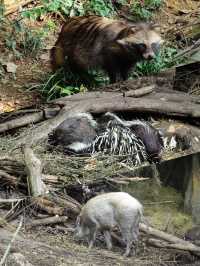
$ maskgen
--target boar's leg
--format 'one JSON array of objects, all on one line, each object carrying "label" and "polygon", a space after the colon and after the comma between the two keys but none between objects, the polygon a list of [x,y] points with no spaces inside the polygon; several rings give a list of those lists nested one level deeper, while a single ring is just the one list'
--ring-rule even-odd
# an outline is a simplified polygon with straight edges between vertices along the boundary
[{"label": "boar's leg", "polygon": [[112,242],[111,238],[110,231],[106,230],[103,232],[104,235],[107,247],[108,250],[111,250],[112,248]]},{"label": "boar's leg", "polygon": [[94,227],[90,228],[90,233],[88,237],[88,242],[89,248],[90,250],[93,246],[96,238],[96,234],[97,232],[96,228],[92,228]]},{"label": "boar's leg", "polygon": [[134,254],[136,251],[137,246],[139,235],[139,223],[141,218],[139,214],[133,221],[134,221],[132,225],[131,233],[132,235],[132,242],[134,245]]},{"label": "boar's leg", "polygon": [[130,226],[126,224],[126,226],[120,226],[120,230],[124,241],[125,241],[126,245],[126,249],[124,255],[125,256],[129,256],[133,242],[133,237],[132,233],[131,226]]}]

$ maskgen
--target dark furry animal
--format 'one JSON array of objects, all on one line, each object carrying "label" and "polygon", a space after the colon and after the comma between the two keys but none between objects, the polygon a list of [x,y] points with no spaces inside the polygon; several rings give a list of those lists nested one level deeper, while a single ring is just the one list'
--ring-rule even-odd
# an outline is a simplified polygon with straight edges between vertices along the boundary
[{"label": "dark furry animal", "polygon": [[116,115],[108,112],[99,119],[98,124],[93,118],[91,114],[87,113],[75,113],[72,117],[68,118],[55,129],[53,133],[49,138],[49,143],[52,145],[60,145],[63,149],[65,153],[83,154],[94,153],[101,151],[119,155],[130,154],[130,157],[134,165],[138,165],[147,160],[151,162],[159,162],[161,158],[163,147],[163,142],[162,137],[159,131],[151,125],[145,121],[137,120],[128,121],[122,120]]},{"label": "dark furry animal", "polygon": [[149,161],[158,162],[161,160],[161,157],[164,145],[162,136],[160,132],[150,124],[146,122],[138,120],[134,120],[131,126],[130,127],[140,139],[141,139],[145,146],[147,154],[148,154],[148,159]]},{"label": "dark furry animal", "polygon": [[149,161],[158,162],[161,160],[161,157],[164,146],[162,135],[160,131],[155,128],[149,123],[145,121],[137,120],[128,121],[122,120],[117,116],[114,114],[109,112],[104,115],[108,117],[108,119],[116,120],[119,124],[120,124],[131,129],[131,130],[142,142],[144,144],[147,155]]},{"label": "dark furry animal", "polygon": [[63,26],[55,45],[51,51],[51,62],[54,71],[60,67],[65,65],[66,61],[73,72],[83,76],[87,75],[87,70],[99,68],[108,74],[111,83],[127,79],[130,71],[135,65],[139,61],[143,59],[147,60],[154,58],[160,47],[162,40],[155,25],[144,23],[135,24],[122,20],[115,20],[93,15],[94,16],[84,16],[68,18],[67,22]]},{"label": "dark furry animal", "polygon": [[76,153],[80,154],[84,153],[88,153],[90,150],[91,145],[97,134],[97,124],[93,118],[89,113],[77,113],[72,117],[68,118],[56,128],[52,135],[50,136],[49,141],[51,145],[58,145],[62,146],[65,153]]}]

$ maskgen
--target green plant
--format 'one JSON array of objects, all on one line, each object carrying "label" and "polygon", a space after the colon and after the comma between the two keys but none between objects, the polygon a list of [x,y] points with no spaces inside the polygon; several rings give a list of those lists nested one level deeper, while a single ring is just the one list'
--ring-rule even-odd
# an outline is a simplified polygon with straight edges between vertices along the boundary
[{"label": "green plant", "polygon": [[159,54],[153,60],[149,61],[144,61],[140,63],[137,64],[135,71],[137,74],[138,75],[143,76],[141,75],[146,75],[158,73],[162,70],[166,69],[175,65],[181,61],[185,60],[182,58],[178,61],[174,61],[173,59],[174,57],[177,53],[177,49],[173,47],[163,47],[163,48]]},{"label": "green plant", "polygon": [[81,77],[76,75],[72,73],[69,69],[66,71],[67,67],[66,65],[65,70],[61,68],[54,73],[49,75],[49,76],[39,84],[31,86],[31,90],[36,89],[41,92],[44,97],[48,100],[70,95],[83,91],[87,90],[89,88],[93,88],[98,86],[104,84],[105,80],[102,75],[98,72],[89,73],[88,75],[84,75],[85,82],[83,83]]},{"label": "green plant", "polygon": [[17,57],[30,55],[31,56],[35,57],[43,45],[43,42],[48,33],[48,29],[47,27],[43,27],[43,28],[38,30],[34,29],[31,29],[24,24],[23,21],[13,21],[11,26],[12,28],[12,32],[6,37],[5,41],[7,48],[11,49]]},{"label": "green plant", "polygon": [[90,0],[92,1],[87,0],[85,4],[83,6],[85,10],[85,13],[90,13],[102,16],[109,17],[114,15],[115,14],[115,10],[114,9],[111,1],[109,0]]},{"label": "green plant", "polygon": [[22,16],[31,19],[36,19],[44,15],[47,15],[48,13],[63,14],[68,16],[73,8],[73,11],[74,15],[83,15],[84,13],[83,6],[82,8],[82,4],[79,0],[80,3],[76,3],[76,1],[72,0],[41,0],[41,5],[39,6],[37,6],[29,10],[25,10],[22,12]]},{"label": "green plant", "polygon": [[164,0],[142,0],[144,1],[138,0],[133,0],[132,2],[131,0],[130,8],[131,12],[136,20],[149,20],[152,16],[154,11],[160,7],[162,5],[163,1]]},{"label": "green plant", "polygon": [[43,42],[47,35],[49,30],[50,26],[53,27],[54,26],[48,24],[40,29],[31,29],[30,27],[26,26],[22,18],[17,19],[13,20],[9,20],[5,15],[4,17],[3,10],[4,10],[2,5],[0,5],[0,33],[1,45],[3,45],[7,48],[13,51],[15,57],[19,58],[22,56],[28,56],[26,55],[36,56],[38,52],[41,48],[43,46]]},{"label": "green plant", "polygon": [[[22,16],[31,19],[36,19],[49,13],[53,13],[61,15],[62,14],[67,15],[65,16],[80,15],[91,14],[95,14],[108,17],[115,15],[115,11],[111,0],[86,0],[82,1],[70,0],[41,0],[41,5],[33,8],[29,10],[25,10],[22,12]],[[126,1],[125,0],[121,0],[120,3],[125,3]]]}]

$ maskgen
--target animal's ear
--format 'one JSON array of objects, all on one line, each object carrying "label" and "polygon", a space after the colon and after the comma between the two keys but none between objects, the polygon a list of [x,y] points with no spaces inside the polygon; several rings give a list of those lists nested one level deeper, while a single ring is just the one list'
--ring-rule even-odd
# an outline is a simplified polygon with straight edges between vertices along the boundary
[{"label": "animal's ear", "polygon": [[130,48],[131,46],[130,40],[129,42],[126,38],[124,38],[116,41],[116,42],[121,46],[125,48]]},{"label": "animal's ear", "polygon": [[79,226],[80,224],[80,215],[79,215],[76,220],[76,225]]},{"label": "animal's ear", "polygon": [[123,46],[127,46],[127,41],[126,43],[125,39],[120,39],[115,41],[117,42],[117,43]]},{"label": "animal's ear", "polygon": [[136,24],[131,24],[130,27],[132,32],[136,32],[138,29],[138,25]]},{"label": "animal's ear", "polygon": [[159,32],[161,31],[160,25],[159,24],[151,23],[150,25],[151,29],[156,31]]}]

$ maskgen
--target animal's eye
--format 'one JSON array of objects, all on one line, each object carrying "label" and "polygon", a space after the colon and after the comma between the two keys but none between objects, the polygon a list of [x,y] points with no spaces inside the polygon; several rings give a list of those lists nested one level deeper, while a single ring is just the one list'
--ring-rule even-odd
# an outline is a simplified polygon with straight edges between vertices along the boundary
[{"label": "animal's eye", "polygon": [[155,52],[153,53],[158,53],[160,49],[160,44],[158,43],[153,43],[151,44],[152,50]]},{"label": "animal's eye", "polygon": [[143,43],[139,43],[138,46],[138,47],[140,50],[140,51],[144,52],[146,50],[147,46]]}]

